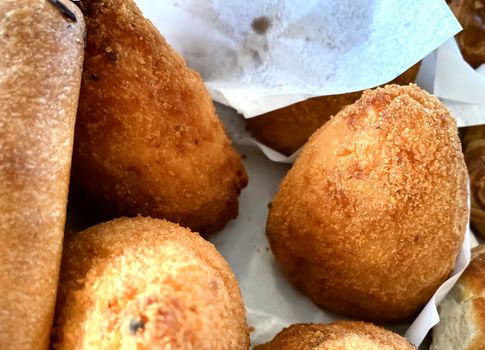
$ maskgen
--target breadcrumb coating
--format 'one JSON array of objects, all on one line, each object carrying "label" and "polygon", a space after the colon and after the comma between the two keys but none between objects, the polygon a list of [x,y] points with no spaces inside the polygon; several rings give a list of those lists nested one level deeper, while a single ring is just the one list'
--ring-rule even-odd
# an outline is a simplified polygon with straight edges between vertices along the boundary
[{"label": "breadcrumb coating", "polygon": [[438,99],[412,84],[408,86],[391,85],[364,92],[361,99],[341,111],[311,137],[296,162],[283,181],[270,209],[267,226],[267,233],[273,253],[292,282],[301,289],[316,303],[330,310],[365,320],[384,321],[398,321],[410,317],[422,307],[451,272],[463,238],[468,217],[467,200],[467,175],[455,121]]},{"label": "breadcrumb coating", "polygon": [[260,346],[256,346],[254,350],[413,350],[417,349],[405,339],[397,334],[374,325],[362,322],[341,321],[328,324],[296,324],[292,325],[278,333],[272,341]]},{"label": "breadcrumb coating", "polygon": [[232,350],[249,348],[249,337],[245,317],[245,311],[236,280],[229,266],[212,244],[202,239],[199,235],[177,225],[163,220],[139,217],[115,219],[68,237],[64,250],[54,333],[55,349],[139,349]]},{"label": "breadcrumb coating", "polygon": [[[289,155],[296,151],[305,144],[310,136],[334,115],[336,114],[345,106],[353,103],[361,97],[363,91],[358,91],[344,94],[324,96],[312,98],[306,100],[253,118],[247,119],[247,127],[255,137],[263,143],[276,150],[284,154]],[[394,84],[404,85],[414,81],[418,72],[420,65],[420,61],[389,83]]]},{"label": "breadcrumb coating", "polygon": [[84,13],[87,27],[87,43],[82,84],[76,126],[72,177],[73,187],[79,197],[84,197],[106,217],[145,215],[169,220],[203,233],[218,232],[230,219],[237,217],[239,192],[247,185],[247,176],[240,157],[232,147],[216,114],[214,106],[199,74],[187,67],[183,59],[166,42],[155,27],[145,18],[132,0],[81,0],[80,6]]}]

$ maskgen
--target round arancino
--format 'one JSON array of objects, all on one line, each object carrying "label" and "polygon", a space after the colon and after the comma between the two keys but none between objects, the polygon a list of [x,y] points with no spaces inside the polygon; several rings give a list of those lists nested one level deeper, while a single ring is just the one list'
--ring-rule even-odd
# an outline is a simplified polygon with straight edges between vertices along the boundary
[{"label": "round arancino", "polygon": [[408,318],[424,305],[452,270],[464,235],[467,219],[467,175],[455,122],[439,100],[413,85],[405,86],[390,85],[364,93],[356,103],[345,108],[313,135],[283,182],[271,206],[267,226],[267,233],[273,253],[293,284],[302,290],[316,303],[330,310],[366,320],[383,321],[396,321]]},{"label": "round arancino", "polygon": [[94,349],[118,350],[127,349],[156,349],[249,350],[249,335],[246,323],[244,306],[236,280],[229,266],[213,245],[206,241],[197,234],[168,221],[139,217],[118,219],[98,225],[68,237],[64,250],[54,333],[55,350]]}]

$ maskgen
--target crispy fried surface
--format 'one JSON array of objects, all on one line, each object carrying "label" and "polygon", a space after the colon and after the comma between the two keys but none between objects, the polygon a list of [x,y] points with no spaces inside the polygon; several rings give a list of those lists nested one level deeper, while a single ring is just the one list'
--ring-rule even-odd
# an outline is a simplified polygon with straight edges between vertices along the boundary
[{"label": "crispy fried surface", "polygon": [[168,219],[203,233],[220,230],[227,221],[237,216],[238,206],[237,197],[247,182],[247,176],[239,156],[232,147],[215,112],[213,104],[198,73],[188,68],[182,58],[171,48],[149,21],[144,18],[132,0],[82,0],[80,5],[85,15],[88,33],[82,85],[77,119],[72,177],[75,189],[110,216],[139,214]]},{"label": "crispy fried surface", "polygon": [[[290,155],[304,145],[312,134],[345,106],[354,103],[362,94],[362,90],[358,92],[312,98],[275,111],[269,112],[257,117],[251,118],[247,120],[247,127],[256,138],[265,144],[278,151],[286,155]],[[397,84],[407,84],[415,80],[421,63],[418,63],[406,71],[391,82]]]},{"label": "crispy fried surface", "polygon": [[98,225],[68,238],[63,257],[55,333],[56,349],[185,349],[189,350],[249,349],[249,339],[242,299],[234,276],[229,266],[213,246],[195,233],[167,221],[138,217],[133,219],[123,218]]},{"label": "crispy fried surface", "polygon": [[405,86],[389,85],[384,88],[366,91],[360,100],[340,112],[313,135],[283,182],[272,204],[267,222],[267,233],[273,253],[292,282],[306,293],[316,303],[333,311],[368,320],[395,321],[405,319],[419,310],[451,272],[464,235],[467,218],[466,170],[454,120],[439,100],[413,85]]},{"label": "crispy fried surface", "polygon": [[470,65],[476,68],[485,62],[485,0],[448,0],[451,9],[464,29],[459,33],[456,36],[457,41],[464,58]]},{"label": "crispy fried surface", "polygon": [[407,340],[395,333],[373,325],[362,322],[341,321],[329,324],[294,324],[278,333],[271,342],[255,347],[255,350],[412,350],[416,348],[407,342]]}]

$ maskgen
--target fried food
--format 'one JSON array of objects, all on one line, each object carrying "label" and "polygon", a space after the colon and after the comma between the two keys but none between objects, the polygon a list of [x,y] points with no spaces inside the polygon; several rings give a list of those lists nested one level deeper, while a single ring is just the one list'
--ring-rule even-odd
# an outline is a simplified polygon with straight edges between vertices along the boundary
[{"label": "fried food", "polygon": [[68,237],[63,256],[57,315],[54,331],[55,345],[57,350],[96,349],[159,349],[236,350],[249,349],[249,338],[242,299],[234,276],[228,264],[212,245],[191,231],[164,220],[137,217],[116,219]]},{"label": "fried food", "polygon": [[417,350],[407,340],[397,334],[374,325],[362,322],[341,321],[328,324],[296,324],[292,325],[278,333],[272,341],[260,346],[256,346],[254,350],[364,350]]},{"label": "fried food", "polygon": [[471,202],[471,225],[474,230],[485,238],[485,125],[466,128],[464,134],[464,148],[465,160],[467,164],[468,171],[470,178]]},{"label": "fried food", "polygon": [[462,26],[464,30],[457,34],[456,39],[464,58],[472,67],[476,68],[485,62],[485,0],[448,0],[451,9]]},{"label": "fried food", "polygon": [[171,220],[203,233],[218,231],[230,220],[237,216],[239,192],[247,185],[247,176],[240,157],[232,147],[217,116],[211,99],[198,73],[188,68],[183,60],[169,45],[149,21],[145,19],[132,0],[81,0],[80,6],[84,13],[87,26],[87,45],[75,138],[72,179],[74,190],[108,217],[123,215],[134,216],[138,214]]},{"label": "fried food", "polygon": [[439,309],[440,322],[433,329],[433,341],[429,350],[478,350],[485,349],[485,245],[479,245],[472,250],[470,263],[458,281],[440,304]]},{"label": "fried food", "polygon": [[[247,120],[247,127],[254,137],[263,143],[276,150],[286,155],[290,155],[303,146],[311,135],[334,115],[340,111],[344,106],[354,103],[362,95],[362,91],[351,93],[311,98],[284,108],[269,112],[257,117],[251,118]],[[420,62],[406,71],[391,82],[400,85],[404,85],[414,81],[420,66]]]},{"label": "fried food", "polygon": [[81,80],[85,27],[81,12],[70,1],[60,0],[55,4],[42,0],[0,0],[0,345],[1,350],[32,350],[47,349],[54,311],[64,231],[76,112]]},{"label": "fried food", "polygon": [[267,226],[267,233],[273,253],[293,284],[305,292],[315,303],[328,309],[364,320],[383,321],[395,321],[407,319],[423,306],[452,271],[465,231],[467,220],[467,175],[455,121],[448,111],[437,99],[414,85],[405,86],[389,85],[383,88],[366,91],[356,103],[343,109],[311,137],[296,162],[283,181],[271,205]]}]

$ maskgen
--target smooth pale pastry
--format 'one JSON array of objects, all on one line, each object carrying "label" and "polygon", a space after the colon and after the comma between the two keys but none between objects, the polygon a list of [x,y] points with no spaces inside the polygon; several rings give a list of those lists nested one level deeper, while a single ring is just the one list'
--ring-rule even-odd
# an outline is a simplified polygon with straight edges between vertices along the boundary
[{"label": "smooth pale pastry", "polygon": [[480,350],[485,349],[485,245],[480,245],[472,249],[472,258],[470,264],[452,289],[439,306],[439,311],[440,321],[433,329],[433,340],[430,350]]}]

